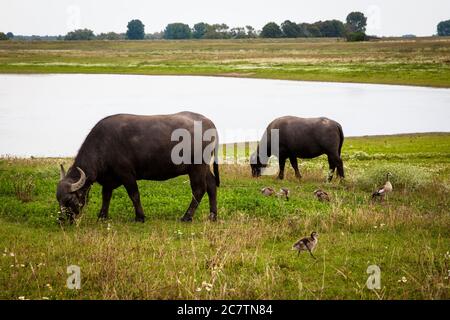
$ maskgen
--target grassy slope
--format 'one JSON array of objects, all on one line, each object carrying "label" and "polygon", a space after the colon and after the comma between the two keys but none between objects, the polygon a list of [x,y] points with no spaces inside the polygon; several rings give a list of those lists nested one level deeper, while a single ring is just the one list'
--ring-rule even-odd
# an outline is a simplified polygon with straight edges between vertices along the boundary
[{"label": "grassy slope", "polygon": [[[183,224],[176,221],[186,208],[191,196],[186,176],[163,182],[140,181],[141,195],[148,219],[144,225],[132,223],[133,209],[123,187],[114,192],[111,209],[111,221],[97,224],[95,216],[100,204],[100,188],[96,185],[91,192],[91,199],[79,226],[62,229],[55,223],[58,209],[54,197],[55,186],[58,179],[57,165],[61,160],[70,163],[70,159],[0,160],[0,248],[4,253],[0,260],[0,298],[16,299],[20,296],[38,299],[46,296],[51,299],[72,298],[249,298],[319,299],[358,298],[379,299],[449,298],[450,220],[449,216],[450,134],[414,135],[356,138],[347,138],[343,152],[347,174],[345,183],[325,184],[326,160],[322,158],[301,162],[304,179],[300,184],[294,180],[291,168],[283,183],[267,176],[257,180],[249,178],[249,168],[232,165],[221,165],[222,186],[219,191],[219,223],[212,224],[206,221],[208,210],[207,201],[203,201],[192,224]],[[389,168],[397,175],[393,180],[395,191],[385,205],[370,205],[367,200],[371,189],[379,182],[377,178],[365,180],[375,168]],[[314,230],[321,234],[315,262],[305,253],[298,257],[289,249],[293,242]],[[65,289],[66,267],[71,264],[80,265],[82,272],[82,290],[76,292]],[[374,292],[365,288],[367,265],[378,264],[382,271],[382,290]],[[290,201],[262,197],[258,192],[262,186],[289,187],[293,193]],[[28,179],[35,184],[32,202],[22,203],[15,196],[14,187]],[[312,191],[318,187],[324,187],[333,196],[330,204],[319,203],[312,196]],[[212,290],[208,291],[204,282],[212,284]],[[419,182],[422,189],[412,188]]]},{"label": "grassy slope", "polygon": [[114,41],[66,42],[62,41],[46,42],[28,42],[6,41],[0,42],[0,72],[5,73],[113,73],[167,75],[205,75],[324,81],[400,84],[443,87],[450,87],[450,38],[420,38],[415,40],[393,39],[375,42],[349,43],[335,39],[230,40],[174,41]]}]

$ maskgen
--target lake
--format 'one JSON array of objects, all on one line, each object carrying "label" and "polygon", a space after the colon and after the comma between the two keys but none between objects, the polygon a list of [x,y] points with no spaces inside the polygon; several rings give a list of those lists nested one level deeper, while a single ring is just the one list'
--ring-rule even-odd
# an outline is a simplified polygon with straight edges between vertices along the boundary
[{"label": "lake", "polygon": [[105,116],[118,113],[150,114],[164,114],[187,110],[202,113],[215,122],[222,142],[254,141],[260,138],[261,133],[270,121],[279,116],[290,115],[305,117],[327,116],[341,123],[346,136],[353,136],[424,132],[450,131],[450,89],[363,84],[333,83],[213,77],[117,75],[54,74],[48,75],[0,75],[0,155],[5,155],[25,157],[30,156],[74,156],[90,129]]}]

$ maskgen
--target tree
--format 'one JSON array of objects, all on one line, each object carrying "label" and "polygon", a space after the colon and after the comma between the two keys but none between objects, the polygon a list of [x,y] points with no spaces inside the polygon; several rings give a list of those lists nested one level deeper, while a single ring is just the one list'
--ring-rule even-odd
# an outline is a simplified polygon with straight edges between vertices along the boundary
[{"label": "tree", "polygon": [[92,40],[96,37],[95,36],[92,30],[88,29],[78,29],[67,33],[67,34],[64,39],[67,40]]},{"label": "tree", "polygon": [[2,32],[0,32],[0,41],[4,40],[8,40],[8,37]]},{"label": "tree", "polygon": [[229,27],[225,24],[215,24],[209,25],[208,23],[206,30],[206,34],[205,32],[204,38],[209,39],[223,39],[230,38],[230,34],[228,32]]},{"label": "tree", "polygon": [[14,34],[11,32],[7,32],[6,36],[7,36],[8,39],[13,39],[14,38]]},{"label": "tree", "polygon": [[167,25],[164,31],[164,38],[167,39],[187,39],[191,38],[191,30],[189,26],[189,25],[181,23],[172,23]]},{"label": "tree", "polygon": [[344,24],[340,21],[336,20],[326,20],[328,21],[318,22],[316,23],[322,37],[345,37],[346,33],[346,29]]},{"label": "tree", "polygon": [[438,36],[450,36],[450,20],[445,20],[447,21],[442,21],[438,24],[437,28]]},{"label": "tree", "polygon": [[313,24],[304,23],[300,25],[302,28],[305,35],[305,37],[320,37],[322,36],[320,30],[319,25],[318,27],[317,23]]},{"label": "tree", "polygon": [[244,28],[246,28],[247,37],[250,38],[256,38],[257,36],[257,34],[255,30],[252,26],[248,25]]},{"label": "tree", "polygon": [[347,16],[346,21],[349,32],[365,32],[367,23],[367,19],[362,12],[352,12]]},{"label": "tree", "polygon": [[194,39],[200,39],[204,38],[205,34],[206,34],[208,25],[206,23],[202,22],[201,22],[194,25],[192,34]]},{"label": "tree", "polygon": [[144,39],[145,33],[145,26],[140,20],[136,19],[129,21],[127,25],[127,30],[126,35],[127,39],[134,40],[140,40]]},{"label": "tree", "polygon": [[263,28],[261,32],[261,37],[266,38],[279,38],[283,36],[283,34],[279,26],[279,25],[274,22],[268,22]]},{"label": "tree", "polygon": [[247,35],[245,31],[245,28],[241,27],[234,27],[236,28],[232,28],[229,33],[231,38],[236,39],[240,39],[247,38]]},{"label": "tree", "polygon": [[281,25],[281,28],[283,33],[285,37],[290,38],[295,38],[300,37],[302,32],[301,27],[297,24],[289,20],[285,20]]}]

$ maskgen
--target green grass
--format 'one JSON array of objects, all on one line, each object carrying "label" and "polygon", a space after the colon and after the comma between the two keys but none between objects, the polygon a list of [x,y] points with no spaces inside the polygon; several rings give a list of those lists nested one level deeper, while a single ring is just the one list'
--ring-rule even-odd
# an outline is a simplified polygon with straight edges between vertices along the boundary
[{"label": "green grass", "polygon": [[[109,222],[96,222],[96,214],[100,206],[100,187],[94,184],[88,204],[78,226],[60,227],[56,222],[58,208],[55,198],[59,162],[70,164],[72,159],[23,159],[5,158],[0,160],[0,297],[4,299],[89,299],[412,299],[449,299],[450,239],[449,195],[450,191],[450,134],[419,134],[412,135],[346,138],[343,152],[347,177],[344,182],[325,183],[327,164],[325,157],[301,162],[302,182],[296,181],[290,167],[285,181],[278,181],[273,177],[251,178],[249,166],[221,165],[222,185],[219,189],[219,222],[208,223],[207,195],[203,200],[191,224],[177,222],[191,199],[186,175],[164,182],[143,181],[139,182],[147,223],[139,224],[133,222],[134,215],[131,203],[122,186],[113,193]],[[383,181],[378,174],[385,170],[393,171],[394,192],[384,204],[369,204],[370,190]],[[299,237],[307,235],[314,230],[320,234],[315,262],[306,252],[298,257],[290,248]],[[73,264],[81,266],[82,290],[73,291],[66,288],[66,267]],[[293,192],[289,201],[263,196],[258,192],[264,186],[287,187]],[[381,290],[366,289],[367,267],[373,263],[381,268]],[[33,185],[29,190],[31,201],[24,202],[16,191],[21,180]],[[328,191],[332,199],[331,203],[319,203],[311,193],[319,187]]]},{"label": "green grass", "polygon": [[412,40],[407,40],[396,38],[360,43],[349,43],[339,39],[283,39],[217,40],[155,41],[37,41],[33,42],[5,41],[0,42],[0,73],[100,73],[166,75],[198,75],[324,81],[397,84],[444,87],[450,87],[450,38],[441,37],[437,38],[419,38]]}]

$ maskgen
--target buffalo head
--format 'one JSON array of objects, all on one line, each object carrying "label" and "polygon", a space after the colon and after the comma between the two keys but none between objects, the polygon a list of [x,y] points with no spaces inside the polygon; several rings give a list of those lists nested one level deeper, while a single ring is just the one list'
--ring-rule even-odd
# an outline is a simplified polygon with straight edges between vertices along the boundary
[{"label": "buffalo head", "polygon": [[70,177],[68,174],[67,176],[62,164],[60,170],[60,180],[57,186],[56,196],[61,210],[60,220],[67,218],[72,222],[76,216],[78,216],[86,203],[89,188],[86,184],[86,175],[82,169],[78,167],[76,167],[79,177],[73,178],[75,172],[71,172]]}]

